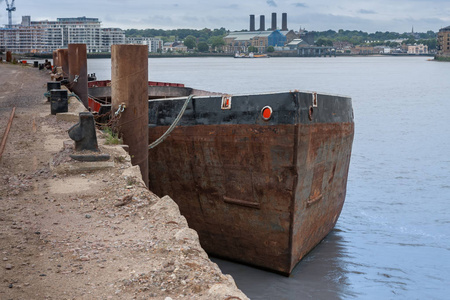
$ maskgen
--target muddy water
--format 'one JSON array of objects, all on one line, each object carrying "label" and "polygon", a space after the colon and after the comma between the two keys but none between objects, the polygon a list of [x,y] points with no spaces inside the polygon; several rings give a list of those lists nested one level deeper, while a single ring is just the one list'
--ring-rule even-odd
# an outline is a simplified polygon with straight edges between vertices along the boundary
[{"label": "muddy water", "polygon": [[[231,93],[250,93],[299,89],[348,95],[353,99],[356,130],[345,205],[335,230],[300,263],[289,278],[237,264],[215,259],[223,271],[232,275],[241,289],[252,299],[446,299],[450,293],[450,63],[427,62],[428,57],[365,57],[351,58],[280,58],[258,59],[209,58],[153,59],[149,60],[149,80],[185,83],[193,88]],[[110,60],[89,60],[89,72],[96,72],[99,79],[110,79]]]}]

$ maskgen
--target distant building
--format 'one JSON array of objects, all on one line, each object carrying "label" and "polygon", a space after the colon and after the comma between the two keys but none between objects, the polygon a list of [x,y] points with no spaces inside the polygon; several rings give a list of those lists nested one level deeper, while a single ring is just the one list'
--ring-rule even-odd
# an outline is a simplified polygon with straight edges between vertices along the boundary
[{"label": "distant building", "polygon": [[242,32],[235,32],[231,33],[224,38],[225,45],[224,47],[224,51],[229,53],[244,52],[248,52],[248,47],[252,46],[258,48],[258,53],[262,53],[266,52],[267,47],[271,46],[275,47],[280,46],[284,46],[286,42],[286,36],[282,34],[278,29],[274,31],[264,31]]},{"label": "distant building", "polygon": [[440,29],[438,33],[437,47],[437,51],[438,51],[437,55],[440,56],[450,57],[450,26],[447,26],[447,27]]},{"label": "distant building", "polygon": [[101,52],[102,45],[101,36],[102,36],[101,23],[98,18],[76,17],[78,18],[57,18],[57,21],[50,21],[46,20],[40,21],[31,21],[31,25],[34,26],[44,28],[45,32],[44,44],[48,53],[60,48],[67,48],[68,44],[73,44],[82,43],[87,45],[87,53],[97,52]]},{"label": "distant building", "polygon": [[352,48],[353,48],[353,44],[349,42],[343,41],[334,41],[333,43],[333,47],[335,48],[337,53],[350,53]]},{"label": "distant building", "polygon": [[148,45],[148,51],[151,52],[158,52],[158,49],[162,51],[163,47],[163,42],[161,39],[152,37],[128,37],[130,38],[126,38],[126,44],[137,44]]},{"label": "distant building", "polygon": [[259,29],[255,30],[255,16],[250,14],[250,24],[249,31],[233,32],[224,37],[225,46],[223,47],[225,52],[229,53],[244,52],[248,52],[248,48],[251,46],[256,48],[258,53],[266,53],[267,47],[271,46],[275,48],[283,49],[287,43],[300,37],[293,30],[289,30],[287,26],[287,13],[282,13],[282,23],[281,29],[277,29],[277,17],[276,13],[272,13],[272,21],[271,26],[267,31],[265,24],[265,16],[261,15],[260,18],[260,24]]},{"label": "distant building", "polygon": [[84,17],[70,18],[58,18],[57,21],[50,21],[46,20],[40,21],[31,21],[30,16],[23,16],[21,24],[13,25],[12,28],[0,28],[0,48],[17,53],[39,53],[52,52],[57,49],[63,48],[67,48],[69,44],[81,43],[86,44],[88,53],[99,52],[110,52],[111,44],[123,44],[125,41],[125,34],[120,28],[101,28],[101,23],[98,18],[88,18]]},{"label": "distant building", "polygon": [[375,53],[384,54],[390,54],[394,52],[395,50],[396,49],[386,46],[374,46],[374,51]]},{"label": "distant building", "polygon": [[370,54],[378,54],[379,52],[379,50],[376,50],[374,47],[370,46],[355,46],[355,47],[351,49],[351,54],[369,55]]},{"label": "distant building", "polygon": [[103,28],[101,32],[102,34],[101,41],[101,45],[100,52],[111,52],[111,46],[115,44],[125,44],[125,35],[123,30],[119,28]]},{"label": "distant building", "polygon": [[296,39],[299,39],[300,37],[300,35],[294,31],[292,30],[291,30],[287,32],[280,32],[283,33],[286,37],[286,44],[287,44]]},{"label": "distant building", "polygon": [[309,44],[302,39],[295,39],[286,44],[286,46],[291,50],[295,50],[300,47],[305,46],[309,46]]},{"label": "distant building", "polygon": [[172,42],[165,42],[162,47],[162,51],[163,53],[172,52],[187,52],[187,46],[180,42],[176,42],[170,43]]},{"label": "distant building", "polygon": [[314,32],[309,32],[304,29],[300,29],[299,33],[298,33],[300,38],[304,40],[306,42],[311,45],[314,45],[314,39],[315,37]]},{"label": "distant building", "polygon": [[15,53],[39,53],[44,51],[45,47],[45,31],[42,27],[36,26],[31,26],[29,20],[29,16],[24,16],[22,20],[22,24],[18,25],[14,25],[10,28],[0,28],[0,51],[11,51]]},{"label": "distant building", "polygon": [[407,53],[410,54],[428,54],[428,46],[421,44],[419,45],[410,45],[409,44]]}]

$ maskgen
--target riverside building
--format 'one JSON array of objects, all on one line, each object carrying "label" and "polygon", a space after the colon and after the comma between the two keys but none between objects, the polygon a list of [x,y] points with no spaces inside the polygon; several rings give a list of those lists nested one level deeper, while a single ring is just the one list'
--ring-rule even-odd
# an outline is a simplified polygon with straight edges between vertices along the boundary
[{"label": "riverside building", "polygon": [[50,53],[56,49],[67,48],[69,44],[75,44],[80,43],[87,44],[87,53],[104,52],[110,52],[111,44],[125,44],[125,35],[122,29],[116,28],[101,28],[101,23],[98,18],[88,18],[84,17],[70,18],[59,18],[55,21],[31,21],[30,16],[23,16],[21,24],[14,25],[10,28],[0,28],[0,50],[11,51],[17,53]]},{"label": "riverside building", "polygon": [[[282,19],[281,28],[277,27],[277,14],[272,12],[272,18],[271,27],[266,29],[265,18],[264,14],[260,16],[260,24],[258,29],[256,29],[255,19],[255,15],[250,15],[250,25],[248,31],[232,32],[224,37],[224,51],[228,53],[233,53],[248,52],[249,47],[253,47],[259,53],[266,53],[268,48],[270,46],[277,50],[298,52],[298,55],[302,56],[302,53],[315,53],[315,55],[319,55],[320,51],[327,50],[323,47],[319,48],[311,46],[314,44],[314,34],[300,28],[301,29],[297,32],[288,29],[287,17],[287,13],[282,13]],[[296,48],[300,40],[302,47],[301,51]],[[305,45],[309,45],[306,51]],[[295,50],[293,47],[295,44]]]},{"label": "riverside building", "polygon": [[438,51],[437,55],[443,57],[450,57],[450,26],[447,26],[447,27],[440,29],[438,33]]},{"label": "riverside building", "polygon": [[161,39],[152,37],[130,37],[125,39],[125,43],[128,44],[137,44],[148,45],[148,52],[158,52],[158,49],[162,50],[163,48],[163,42]]}]

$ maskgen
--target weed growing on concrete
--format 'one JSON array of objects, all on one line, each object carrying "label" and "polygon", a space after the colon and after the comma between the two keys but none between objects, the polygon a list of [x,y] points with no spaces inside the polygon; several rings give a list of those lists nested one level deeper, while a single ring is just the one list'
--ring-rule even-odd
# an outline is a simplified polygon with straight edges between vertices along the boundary
[{"label": "weed growing on concrete", "polygon": [[114,145],[123,144],[123,141],[121,137],[120,139],[118,133],[113,132],[111,128],[107,127],[104,127],[102,130],[106,136],[106,144],[109,145]]}]

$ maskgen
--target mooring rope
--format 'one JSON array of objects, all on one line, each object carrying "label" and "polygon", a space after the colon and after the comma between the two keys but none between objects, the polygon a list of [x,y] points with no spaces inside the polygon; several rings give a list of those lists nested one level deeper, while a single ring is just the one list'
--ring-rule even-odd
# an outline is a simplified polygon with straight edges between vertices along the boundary
[{"label": "mooring rope", "polygon": [[182,108],[177,117],[171,125],[164,134],[148,146],[148,149],[151,149],[155,147],[164,141],[165,137],[166,139],[168,135],[169,136],[172,131],[177,125],[184,113],[189,103],[194,96],[195,95],[189,95],[186,100]]},{"label": "mooring rope", "polygon": [[[68,98],[73,97],[75,97],[79,102],[83,103],[81,99],[80,100],[79,96],[74,93],[68,93]],[[51,93],[52,92],[48,91],[44,93],[44,97],[51,97]]]}]

